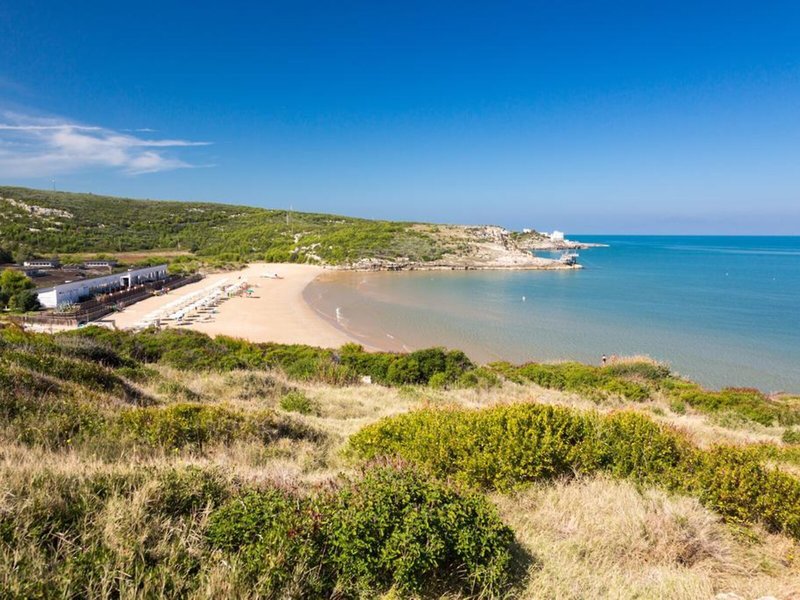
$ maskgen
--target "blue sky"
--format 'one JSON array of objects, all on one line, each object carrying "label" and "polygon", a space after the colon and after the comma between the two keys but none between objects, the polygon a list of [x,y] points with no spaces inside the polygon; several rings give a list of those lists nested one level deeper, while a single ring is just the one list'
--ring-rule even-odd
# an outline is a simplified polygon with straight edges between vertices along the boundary
[{"label": "blue sky", "polygon": [[800,9],[795,2],[616,2],[265,2],[261,3],[61,2],[0,2],[0,183],[59,188],[148,198],[209,200],[384,218],[476,223],[600,233],[800,233]]}]

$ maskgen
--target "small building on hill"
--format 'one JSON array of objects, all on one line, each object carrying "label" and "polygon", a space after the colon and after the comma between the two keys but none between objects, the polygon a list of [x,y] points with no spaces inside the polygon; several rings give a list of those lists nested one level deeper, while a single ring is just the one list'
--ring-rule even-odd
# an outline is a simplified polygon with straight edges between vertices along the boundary
[{"label": "small building on hill", "polygon": [[96,295],[132,288],[136,286],[165,279],[168,277],[166,264],[156,266],[134,269],[119,273],[76,281],[68,282],[48,288],[37,290],[38,298],[41,305],[46,308],[55,308],[63,305],[76,303],[90,298]]},{"label": "small building on hill", "polygon": [[23,267],[31,269],[58,269],[61,265],[59,258],[53,258],[51,259],[35,259],[25,260],[23,263]]},{"label": "small building on hill", "polygon": [[89,269],[100,269],[104,268],[108,269],[112,269],[117,266],[117,261],[112,259],[96,259],[92,260],[86,260],[83,264],[84,268]]}]

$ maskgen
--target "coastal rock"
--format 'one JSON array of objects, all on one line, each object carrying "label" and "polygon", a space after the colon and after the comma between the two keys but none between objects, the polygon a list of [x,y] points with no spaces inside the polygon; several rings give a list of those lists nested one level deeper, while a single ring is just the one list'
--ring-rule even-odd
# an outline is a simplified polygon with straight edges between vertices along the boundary
[{"label": "coastal rock", "polygon": [[[340,267],[345,270],[368,271],[437,270],[564,270],[583,268],[578,264],[568,264],[558,259],[538,257],[533,254],[531,244],[538,244],[535,249],[554,249],[549,239],[537,233],[519,234],[498,226],[450,226],[436,226],[435,236],[447,249],[440,258],[428,261],[415,261],[405,258],[390,260],[375,258],[365,258]],[[590,246],[576,242],[564,241],[559,249],[576,249]]]}]

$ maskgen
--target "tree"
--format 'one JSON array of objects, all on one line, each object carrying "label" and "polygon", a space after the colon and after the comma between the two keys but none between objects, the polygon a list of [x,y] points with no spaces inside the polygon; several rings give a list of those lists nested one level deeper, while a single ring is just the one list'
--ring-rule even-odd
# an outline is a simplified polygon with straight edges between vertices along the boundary
[{"label": "tree", "polygon": [[0,247],[0,264],[5,263],[9,263],[13,262],[13,256],[10,251],[4,248]]},{"label": "tree", "polygon": [[28,312],[37,310],[41,307],[36,292],[32,290],[23,290],[11,296],[8,302],[8,308],[13,312]]},{"label": "tree", "polygon": [[0,275],[0,307],[9,309],[16,312],[25,312],[38,309],[40,307],[37,295],[34,290],[35,286],[31,280],[21,272],[10,269],[5,269]]}]

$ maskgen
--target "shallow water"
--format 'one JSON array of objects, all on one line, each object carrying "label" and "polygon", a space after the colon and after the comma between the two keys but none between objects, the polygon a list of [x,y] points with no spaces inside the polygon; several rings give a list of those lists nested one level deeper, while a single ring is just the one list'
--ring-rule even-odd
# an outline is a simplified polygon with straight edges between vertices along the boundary
[{"label": "shallow water", "polygon": [[800,394],[800,237],[574,236],[581,240],[608,243],[610,247],[580,251],[581,271],[550,272],[544,271],[353,273],[333,273],[311,284],[305,292],[309,304],[348,332],[370,345],[397,350],[439,345],[462,349],[478,361],[503,359],[512,361],[572,359],[597,363],[601,355],[645,354],[670,363],[675,370],[708,386],[753,386],[768,391],[786,390]]}]

